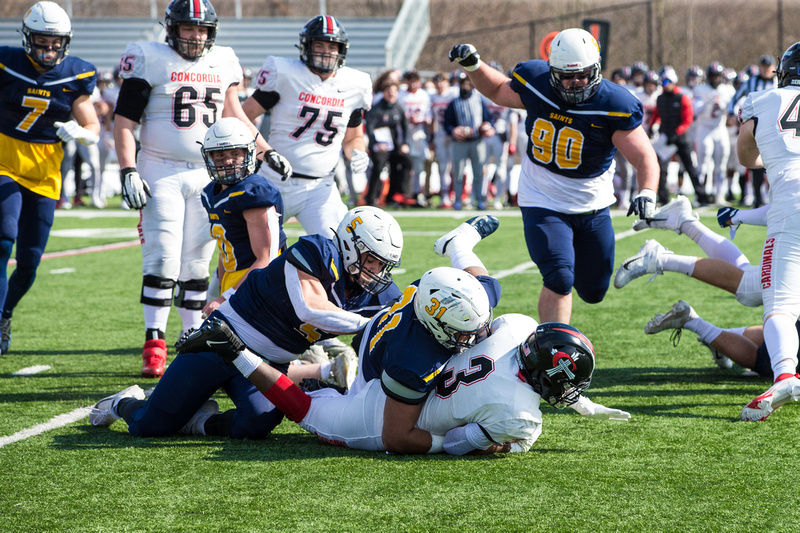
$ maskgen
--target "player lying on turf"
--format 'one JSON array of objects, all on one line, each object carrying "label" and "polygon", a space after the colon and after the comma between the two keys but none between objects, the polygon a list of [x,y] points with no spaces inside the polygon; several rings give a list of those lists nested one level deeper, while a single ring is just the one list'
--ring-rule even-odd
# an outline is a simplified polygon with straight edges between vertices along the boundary
[{"label": "player lying on turf", "polygon": [[[399,453],[422,453],[441,450],[442,439],[415,427],[425,399],[435,388],[440,379],[443,367],[453,354],[470,347],[486,334],[491,323],[492,311],[500,296],[500,285],[488,273],[473,249],[480,240],[494,232],[499,222],[494,216],[482,215],[466,221],[436,241],[434,248],[441,255],[449,256],[453,267],[438,267],[429,271],[403,291],[402,296],[389,307],[376,315],[355,338],[354,343],[360,354],[360,373],[350,390],[354,393],[370,381],[377,380],[388,397],[383,408],[382,440],[387,450]],[[220,328],[227,331],[224,324],[208,322],[205,327],[181,341],[175,347],[181,352],[197,352],[216,348],[229,337],[217,338]],[[236,363],[245,375],[261,361],[257,356],[246,350]]]},{"label": "player lying on turf", "polygon": [[[686,329],[698,335],[698,340],[709,347],[715,356],[715,362],[722,368],[731,368],[733,362],[762,376],[774,379],[769,352],[765,343],[762,324],[744,327],[726,329],[720,328],[702,319],[687,302],[680,300],[666,313],[658,314],[650,320],[644,329],[646,334],[653,334],[667,330],[673,330],[675,336],[679,338],[682,329]],[[763,403],[759,406],[745,406],[740,415],[742,420],[758,421],[764,420],[776,409],[790,400],[797,401],[800,396],[800,380],[783,380],[779,389],[771,390],[760,399]],[[800,335],[800,321],[794,324]],[[800,373],[800,364],[796,364],[796,369]]]},{"label": "player lying on turf", "polygon": [[[508,314],[494,320],[490,337],[455,356],[444,365],[436,388],[424,401],[417,425],[418,430],[430,433],[442,445],[429,452],[443,451],[456,455],[471,453],[521,452],[528,451],[542,432],[541,398],[556,408],[569,406],[585,416],[609,420],[629,420],[629,413],[597,404],[581,395],[589,386],[595,365],[595,355],[591,343],[574,327],[559,323],[538,324],[531,318],[518,314]],[[342,396],[328,388],[306,394],[262,361],[230,352],[225,354],[269,399],[304,429],[331,444],[366,450],[384,450],[385,405],[390,398],[377,378],[368,382],[357,392]]]}]

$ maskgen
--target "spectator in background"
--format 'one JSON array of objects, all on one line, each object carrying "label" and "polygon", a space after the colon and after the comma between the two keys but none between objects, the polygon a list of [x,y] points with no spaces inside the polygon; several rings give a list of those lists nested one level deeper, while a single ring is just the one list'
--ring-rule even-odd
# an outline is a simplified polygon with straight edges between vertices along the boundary
[{"label": "spectator in background", "polygon": [[[728,108],[728,112],[732,114],[736,106],[741,104],[744,98],[752,92],[761,91],[777,87],[777,79],[775,76],[775,58],[771,55],[762,55],[759,60],[758,67],[758,71],[756,75],[751,75],[748,80],[740,85],[732,99]],[[762,196],[762,187],[764,183],[765,172],[765,168],[754,168],[749,171],[752,183],[753,191],[753,207],[758,207],[764,203]]]},{"label": "spectator in background", "polygon": [[426,162],[430,156],[429,144],[432,137],[432,123],[433,119],[430,95],[422,87],[422,79],[416,70],[410,70],[404,74],[403,78],[408,88],[400,93],[399,100],[404,109],[408,125],[408,135],[407,140],[411,170],[409,177],[411,182],[408,189],[411,194],[401,199],[403,203],[425,205],[427,201],[424,196],[419,196],[423,185],[422,180]]},{"label": "spectator in background", "polygon": [[444,127],[444,116],[445,110],[449,104],[458,94],[458,88],[453,86],[445,73],[438,73],[432,78],[436,88],[435,93],[430,95],[433,115],[433,151],[439,174],[441,200],[440,207],[447,208],[452,207],[450,196],[452,185],[452,156],[451,139]]},{"label": "spectator in background", "polygon": [[399,91],[398,84],[391,78],[386,77],[381,93],[381,98],[366,115],[366,131],[368,139],[368,149],[372,162],[372,169],[369,177],[368,190],[365,199],[367,205],[374,206],[378,204],[383,189],[380,177],[385,166],[389,164],[389,191],[386,198],[392,199],[396,195],[403,195],[404,187],[407,187],[408,175],[410,165],[408,144],[406,140],[408,136],[408,125],[404,108],[398,102]]},{"label": "spectator in background", "polygon": [[[513,126],[509,126],[510,109],[495,103],[485,96],[481,95],[492,115],[492,120],[496,135],[485,137],[487,160],[487,165],[484,169],[484,179],[488,190],[490,184],[494,183],[495,187],[494,203],[493,208],[498,209],[503,209],[503,199],[506,195],[508,190],[508,174],[507,163],[509,155],[509,129]],[[493,175],[486,175],[488,163],[493,160],[495,164],[495,170]],[[493,61],[488,65],[504,74],[502,66],[498,62]]]},{"label": "spectator in background", "polygon": [[462,193],[464,186],[464,173],[469,159],[472,171],[472,195],[475,207],[481,210],[486,210],[486,191],[484,186],[483,169],[486,162],[486,145],[482,138],[495,135],[491,112],[483,99],[481,94],[474,90],[474,85],[470,78],[465,75],[460,80],[458,97],[454,98],[445,110],[444,124],[446,132],[452,137],[452,151],[454,175],[453,179],[455,196],[453,207],[456,211],[462,209]]},{"label": "spectator in background", "polygon": [[[665,70],[662,76],[662,94],[657,97],[654,121],[660,124],[659,132],[662,139],[662,143],[668,146],[674,146],[681,161],[688,172],[696,194],[696,200],[699,205],[708,205],[709,200],[699,180],[698,174],[692,159],[692,145],[687,132],[693,120],[693,108],[691,96],[683,92],[677,85],[678,78],[674,70]],[[657,150],[660,168],[660,178],[658,188],[658,200],[661,205],[669,204],[669,191],[667,187],[667,175],[669,160],[672,154],[667,155],[669,148],[662,150]]]}]

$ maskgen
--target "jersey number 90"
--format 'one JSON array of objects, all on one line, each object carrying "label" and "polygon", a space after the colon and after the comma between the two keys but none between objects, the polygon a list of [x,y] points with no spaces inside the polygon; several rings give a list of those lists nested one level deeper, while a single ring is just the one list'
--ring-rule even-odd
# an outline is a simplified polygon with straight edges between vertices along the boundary
[{"label": "jersey number 90", "polygon": [[584,142],[584,136],[579,130],[566,126],[559,129],[551,122],[539,117],[534,123],[531,131],[532,155],[537,161],[544,165],[555,163],[559,169],[576,169],[581,165],[582,157],[582,149]]}]

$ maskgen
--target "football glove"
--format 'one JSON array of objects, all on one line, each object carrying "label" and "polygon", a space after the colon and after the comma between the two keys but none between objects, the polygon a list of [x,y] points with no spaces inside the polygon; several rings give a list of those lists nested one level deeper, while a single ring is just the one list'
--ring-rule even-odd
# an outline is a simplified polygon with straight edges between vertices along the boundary
[{"label": "football glove", "polygon": [[288,160],[273,149],[265,151],[264,157],[265,161],[271,169],[281,175],[282,182],[292,176],[292,167]]},{"label": "football glove", "polygon": [[741,223],[741,222],[736,223],[732,220],[738,213],[738,209],[731,207],[723,207],[718,210],[717,215],[718,222],[721,228],[730,227],[730,239],[733,240],[736,232]]},{"label": "football glove", "polygon": [[121,181],[122,185],[122,194],[123,198],[130,208],[135,209],[142,209],[147,203],[147,197],[151,197],[149,186],[140,176],[134,167],[127,167],[120,170]]},{"label": "football glove", "polygon": [[54,126],[58,128],[56,134],[62,141],[67,142],[75,140],[84,145],[91,145],[96,144],[99,140],[99,136],[91,131],[80,126],[77,122],[72,120],[65,122],[55,122]]},{"label": "football glove", "polygon": [[584,416],[602,420],[628,421],[630,418],[630,413],[620,410],[606,407],[600,404],[595,403],[584,396],[580,396],[577,402],[570,406],[577,412]]},{"label": "football glove", "polygon": [[480,56],[475,47],[470,44],[460,44],[453,47],[449,53],[449,61],[456,61],[461,67],[470,72],[478,69],[481,65]]},{"label": "football glove", "polygon": [[351,170],[354,173],[362,173],[366,171],[368,167],[369,163],[369,157],[366,152],[360,150],[354,149],[350,158]]},{"label": "football glove", "polygon": [[633,214],[638,214],[640,219],[649,219],[653,217],[655,213],[655,192],[649,189],[642,189],[636,197],[632,201],[626,216],[629,216]]}]

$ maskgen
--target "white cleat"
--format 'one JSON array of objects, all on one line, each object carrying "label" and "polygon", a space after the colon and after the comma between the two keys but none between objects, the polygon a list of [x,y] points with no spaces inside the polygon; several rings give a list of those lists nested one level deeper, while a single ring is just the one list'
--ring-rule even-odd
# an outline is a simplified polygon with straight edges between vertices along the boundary
[{"label": "white cleat", "polygon": [[358,360],[353,349],[342,352],[333,359],[330,371],[331,376],[328,381],[339,387],[349,390],[356,377],[358,366]]},{"label": "white cleat", "polygon": [[673,230],[678,234],[682,234],[681,225],[685,222],[691,220],[698,220],[698,215],[692,212],[692,207],[688,198],[682,195],[678,195],[675,199],[658,209],[654,214],[652,218],[636,221],[633,226],[634,231],[641,231],[650,228]]},{"label": "white cleat", "polygon": [[715,364],[720,368],[725,370],[732,369],[733,363],[729,357],[725,355],[717,349],[702,341],[698,337],[698,341],[704,346],[709,349],[711,353],[712,359]]},{"label": "white cleat", "polygon": [[205,431],[204,426],[206,422],[211,416],[219,413],[220,411],[217,401],[213,399],[207,400],[185,425],[181,428],[180,432],[184,434],[205,435]]},{"label": "white cleat", "polygon": [[492,215],[477,215],[462,223],[453,230],[447,233],[435,241],[434,246],[435,253],[443,257],[455,250],[472,250],[476,244],[496,231],[499,226],[499,220]]},{"label": "white cleat", "polygon": [[649,273],[654,275],[650,278],[650,282],[659,274],[663,274],[662,262],[660,260],[660,256],[673,253],[654,240],[647,240],[637,254],[625,260],[617,270],[614,279],[614,287],[618,289],[622,288],[631,281],[644,275]]},{"label": "white cleat", "polygon": [[658,314],[650,320],[644,328],[645,334],[654,334],[669,329],[681,330],[688,321],[694,318],[699,318],[699,316],[687,302],[680,300],[674,304],[671,310],[666,313]]},{"label": "white cleat", "polygon": [[116,413],[116,408],[119,402],[125,398],[134,398],[140,400],[145,400],[145,393],[138,385],[134,385],[119,392],[111,396],[106,397],[95,404],[90,413],[89,418],[90,423],[94,426],[109,426],[121,417]]},{"label": "white cleat", "polygon": [[800,396],[800,379],[794,376],[777,382],[764,393],[755,398],[743,408],[740,414],[740,419],[744,421],[763,421],[767,419],[771,413],[791,400],[797,401]]}]

